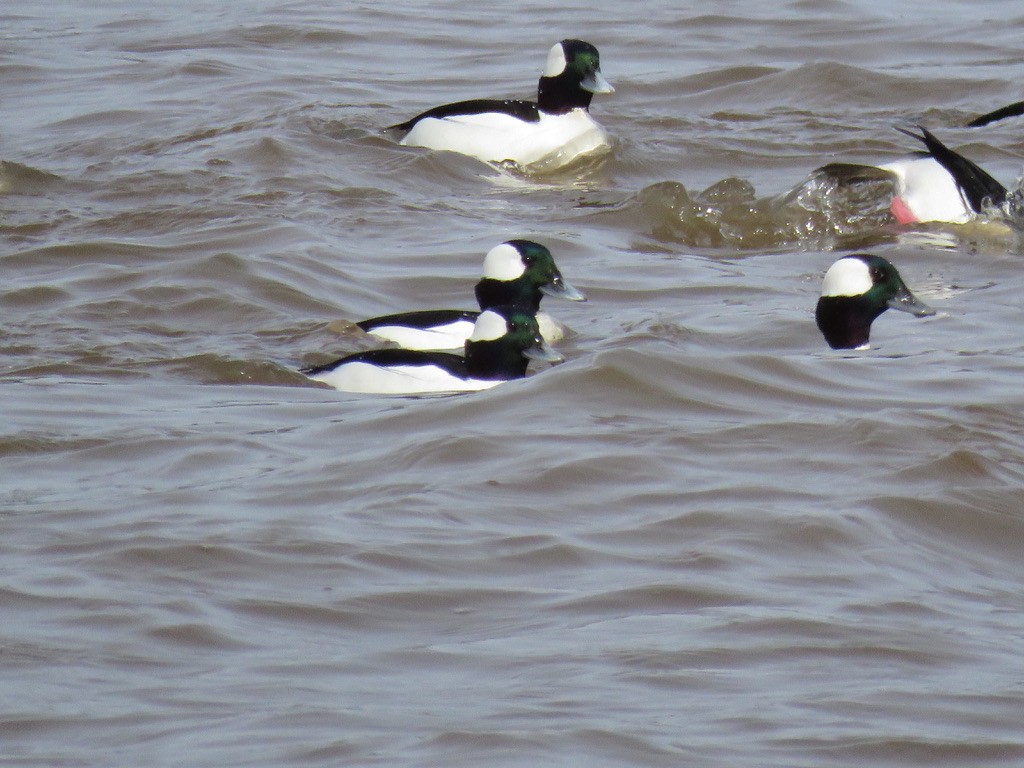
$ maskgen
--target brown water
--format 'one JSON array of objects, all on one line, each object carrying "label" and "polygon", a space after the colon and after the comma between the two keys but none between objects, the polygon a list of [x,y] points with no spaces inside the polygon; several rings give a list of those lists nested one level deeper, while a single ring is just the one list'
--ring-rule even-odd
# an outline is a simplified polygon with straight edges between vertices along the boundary
[{"label": "brown water", "polygon": [[[1024,765],[1024,602],[1022,248],[1017,235],[984,227],[910,232],[893,228],[875,201],[838,200],[813,184],[785,202],[813,168],[831,160],[887,161],[912,148],[892,127],[921,121],[1011,186],[1024,161],[1021,121],[970,132],[958,127],[969,117],[1023,97],[1020,4],[826,2],[646,4],[641,19],[630,4],[322,3],[58,4],[13,0],[0,9],[0,336],[3,427],[0,439],[0,765],[69,766],[805,766]],[[484,252],[512,235],[540,239],[590,302],[544,304],[573,329],[564,364],[478,395],[417,400],[350,396],[309,384],[295,369],[365,345],[338,321],[426,306],[468,306]],[[570,35],[596,43],[615,94],[596,98],[593,112],[618,141],[607,161],[535,178],[393,144],[377,130],[437,103],[473,96],[529,96],[551,43]],[[925,321],[890,312],[875,323],[871,352],[828,352],[812,321],[821,274],[847,247],[867,247],[893,261],[918,295],[941,311]]]}]

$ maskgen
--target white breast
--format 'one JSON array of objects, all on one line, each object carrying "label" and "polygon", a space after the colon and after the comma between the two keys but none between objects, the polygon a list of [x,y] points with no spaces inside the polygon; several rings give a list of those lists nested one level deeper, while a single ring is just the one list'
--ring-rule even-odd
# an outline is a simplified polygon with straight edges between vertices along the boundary
[{"label": "white breast", "polygon": [[537,123],[522,121],[508,115],[497,113],[452,116],[441,119],[427,118],[419,121],[400,143],[404,145],[459,152],[489,162],[512,161],[524,166],[544,161],[546,165],[563,165],[584,154],[609,148],[608,135],[586,110],[578,109],[563,116],[542,115]]},{"label": "white breast", "polygon": [[566,334],[566,326],[545,312],[541,311],[536,314],[536,318],[540,332],[545,341],[549,343],[554,343],[563,339]]},{"label": "white breast", "polygon": [[975,217],[950,173],[931,156],[893,162],[879,166],[896,176],[896,193],[919,222],[939,222],[964,223]]}]

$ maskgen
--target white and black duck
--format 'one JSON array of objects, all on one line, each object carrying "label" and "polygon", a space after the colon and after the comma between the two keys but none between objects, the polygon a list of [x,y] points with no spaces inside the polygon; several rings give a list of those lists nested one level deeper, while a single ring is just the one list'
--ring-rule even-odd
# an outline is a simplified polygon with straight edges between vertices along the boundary
[{"label": "white and black duck", "polygon": [[[519,306],[535,314],[543,337],[550,344],[564,337],[566,330],[562,324],[539,309],[543,295],[555,296],[574,301],[586,301],[585,295],[564,279],[547,247],[530,240],[514,239],[495,246],[485,255],[482,278],[475,287],[476,298],[481,311],[499,305]],[[408,349],[438,350],[461,349],[473,330],[479,311],[454,309],[437,309],[406,312],[372,318],[356,323],[364,331]]]},{"label": "white and black duck", "polygon": [[417,394],[441,394],[488,389],[506,381],[525,377],[529,360],[560,362],[563,358],[546,344],[540,334],[535,318],[530,312],[517,307],[494,307],[479,314],[470,337],[464,344],[464,354],[393,348],[372,350],[355,353],[330,363],[303,369],[302,374],[345,392],[398,395]]},{"label": "white and black duck", "polygon": [[390,128],[402,134],[400,144],[456,152],[490,162],[511,161],[524,167],[542,161],[564,166],[581,155],[607,150],[610,145],[608,134],[589,114],[592,95],[610,93],[614,90],[601,73],[599,51],[591,43],[567,38],[552,47],[538,85],[537,101],[486,99],[473,99],[435,107]]},{"label": "white and black duck", "polygon": [[868,349],[871,326],[874,320],[888,309],[896,309],[921,317],[934,315],[935,311],[917,299],[908,288],[895,267],[884,258],[870,254],[854,254],[835,261],[825,274],[815,314],[816,322],[827,343],[834,349]]},{"label": "white and black duck", "polygon": [[828,164],[815,172],[845,183],[885,180],[893,182],[893,193],[890,209],[898,223],[905,224],[932,222],[963,224],[973,220],[982,214],[1003,210],[1009,195],[1006,188],[974,162],[948,147],[924,127],[919,127],[921,135],[901,128],[896,129],[924,144],[924,150],[906,158],[876,166],[845,163]]}]

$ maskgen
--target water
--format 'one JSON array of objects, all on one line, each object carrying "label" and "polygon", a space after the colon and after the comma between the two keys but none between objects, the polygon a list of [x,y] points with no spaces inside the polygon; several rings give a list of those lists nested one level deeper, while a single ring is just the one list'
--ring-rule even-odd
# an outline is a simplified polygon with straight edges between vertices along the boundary
[{"label": "water", "polygon": [[[968,117],[1020,99],[1022,16],[1016,4],[830,2],[645,4],[641,19],[630,6],[515,2],[498,12],[483,4],[178,3],[142,9],[120,1],[67,7],[17,0],[0,10],[0,236],[3,429],[0,433],[0,764],[21,766],[600,765],[668,766],[1019,765],[1024,761],[1021,565],[1024,428],[1020,332],[1021,241],[1004,226],[895,230],[871,205],[804,182],[815,167],[836,160],[883,162],[914,148],[892,126],[922,123],[1012,187],[1024,163],[1019,120],[968,132]],[[559,347],[568,361],[521,382],[460,398],[380,399],[313,387],[296,369],[366,345],[344,321],[425,306],[469,306],[484,252],[513,235],[540,239],[591,301],[544,303],[574,334]],[[471,96],[529,96],[550,44],[567,35],[595,42],[616,94],[595,98],[593,113],[617,139],[608,160],[532,178],[454,157],[398,147],[377,131],[434,104]],[[851,247],[887,256],[937,318],[888,313],[875,323],[870,353],[829,352],[812,322],[821,274]]]}]

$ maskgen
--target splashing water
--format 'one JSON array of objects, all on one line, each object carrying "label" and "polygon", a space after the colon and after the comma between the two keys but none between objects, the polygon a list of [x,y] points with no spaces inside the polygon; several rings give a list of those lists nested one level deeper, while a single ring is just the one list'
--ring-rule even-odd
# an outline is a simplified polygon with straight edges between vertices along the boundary
[{"label": "splashing water", "polygon": [[651,221],[651,233],[656,239],[683,243],[698,248],[732,247],[748,251],[794,247],[831,249],[843,246],[847,241],[869,238],[889,239],[894,221],[889,210],[892,193],[892,183],[874,178],[851,183],[817,172],[786,194],[759,198],[752,184],[740,178],[726,178],[693,196],[679,182],[662,182],[645,187],[636,197],[635,203]]}]

